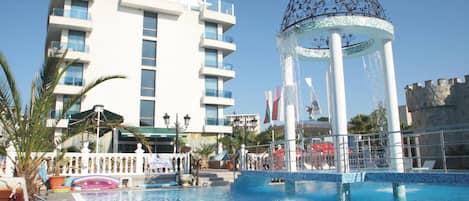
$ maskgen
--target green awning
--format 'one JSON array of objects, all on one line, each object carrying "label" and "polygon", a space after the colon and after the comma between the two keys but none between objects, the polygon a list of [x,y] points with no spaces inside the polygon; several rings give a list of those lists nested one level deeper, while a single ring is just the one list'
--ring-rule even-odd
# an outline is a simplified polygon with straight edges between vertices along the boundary
[{"label": "green awning", "polygon": [[[176,133],[176,129],[174,128],[160,128],[144,127],[141,127],[137,128],[137,130],[146,137],[154,138],[161,137],[175,137]],[[119,128],[119,130],[121,134],[121,136],[126,137],[134,137],[133,133],[121,128]],[[179,131],[179,137],[186,136],[187,134],[181,131]]]}]

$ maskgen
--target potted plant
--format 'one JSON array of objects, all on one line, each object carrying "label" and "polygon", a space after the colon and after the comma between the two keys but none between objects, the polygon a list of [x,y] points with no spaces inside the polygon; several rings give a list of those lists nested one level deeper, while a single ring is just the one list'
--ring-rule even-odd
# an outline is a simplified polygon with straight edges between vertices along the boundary
[{"label": "potted plant", "polygon": [[203,144],[194,152],[200,156],[200,168],[203,169],[207,169],[208,167],[208,158],[210,154],[214,152],[215,148],[215,144]]},{"label": "potted plant", "polygon": [[54,175],[49,178],[50,185],[52,189],[62,186],[63,186],[64,182],[66,177],[60,175],[61,167],[62,169],[64,165],[68,163],[68,158],[65,157],[66,151],[67,150],[56,150],[56,156],[52,161],[52,170],[54,174]]}]

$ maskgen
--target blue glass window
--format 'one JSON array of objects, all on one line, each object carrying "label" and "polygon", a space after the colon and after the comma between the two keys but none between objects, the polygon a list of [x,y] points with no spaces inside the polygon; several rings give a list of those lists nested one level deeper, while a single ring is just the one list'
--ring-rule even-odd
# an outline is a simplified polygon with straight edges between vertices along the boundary
[{"label": "blue glass window", "polygon": [[85,40],[86,36],[85,32],[79,31],[69,30],[68,35],[68,48],[73,50],[74,51],[85,52]]},{"label": "blue glass window", "polygon": [[75,18],[88,20],[88,1],[82,0],[72,0],[71,3],[71,8],[70,17]]},{"label": "blue glass window", "polygon": [[64,74],[62,80],[62,84],[76,86],[83,86],[83,64],[79,63],[75,63],[71,65]]},{"label": "blue glass window", "polygon": [[146,100],[141,100],[140,103],[140,126],[145,127],[154,127],[154,119],[155,103],[154,101]]},{"label": "blue glass window", "polygon": [[217,40],[218,38],[217,24],[215,23],[210,22],[206,22],[205,25],[205,38],[210,39],[212,39]]},{"label": "blue glass window", "polygon": [[[81,104],[81,100],[78,100],[70,107],[68,111],[66,111],[66,117],[68,117],[73,114],[79,113],[80,111]],[[72,97],[67,95],[63,95],[63,105],[65,106],[69,104],[70,104]]]},{"label": "blue glass window", "polygon": [[142,53],[142,65],[149,66],[156,66],[156,41],[143,40]]},{"label": "blue glass window", "polygon": [[205,66],[217,67],[218,65],[218,61],[217,50],[211,49],[205,49]]},{"label": "blue glass window", "polygon": [[143,33],[143,35],[148,36],[156,37],[157,35],[157,14],[148,12],[144,12]]},{"label": "blue glass window", "polygon": [[218,125],[218,106],[216,105],[207,105],[205,106],[206,112],[206,124],[209,125]]},{"label": "blue glass window", "polygon": [[142,70],[141,75],[141,96],[150,96],[154,97],[155,95],[155,71],[153,70]]},{"label": "blue glass window", "polygon": [[206,76],[205,81],[205,86],[206,96],[218,96],[218,78],[214,77]]}]

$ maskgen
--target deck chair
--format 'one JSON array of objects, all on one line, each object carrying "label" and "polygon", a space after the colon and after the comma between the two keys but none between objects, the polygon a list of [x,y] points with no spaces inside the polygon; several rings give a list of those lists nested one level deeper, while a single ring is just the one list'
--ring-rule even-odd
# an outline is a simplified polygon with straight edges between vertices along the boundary
[{"label": "deck chair", "polygon": [[412,170],[430,170],[434,168],[436,161],[434,160],[425,160],[423,166],[420,168],[412,168]]},{"label": "deck chair", "polygon": [[226,149],[219,154],[215,156],[210,158],[208,162],[208,163],[209,168],[219,169],[224,168],[225,164],[226,166],[225,161],[228,160],[227,153],[228,155],[228,151]]}]

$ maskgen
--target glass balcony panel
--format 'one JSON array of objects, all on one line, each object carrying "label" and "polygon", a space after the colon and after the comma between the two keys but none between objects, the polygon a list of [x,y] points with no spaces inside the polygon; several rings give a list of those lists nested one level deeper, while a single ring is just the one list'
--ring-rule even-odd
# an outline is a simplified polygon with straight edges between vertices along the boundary
[{"label": "glass balcony panel", "polygon": [[80,43],[69,42],[67,43],[62,43],[59,41],[51,41],[51,43],[50,47],[54,49],[55,51],[60,50],[70,49],[71,51],[84,52],[88,52],[88,46],[84,44]]},{"label": "glass balcony panel", "polygon": [[74,86],[83,86],[83,78],[79,77],[64,77],[64,78],[60,80],[59,84]]},{"label": "glass balcony panel", "polygon": [[232,97],[232,92],[230,91],[218,90],[210,89],[206,89],[205,91],[205,95],[207,96],[214,97],[218,97],[227,98],[231,99]]},{"label": "glass balcony panel", "polygon": [[[229,2],[222,1],[216,0],[206,0],[206,9],[213,11],[230,15],[234,15],[233,7],[233,3]],[[220,11],[219,8],[219,6],[220,7]],[[220,6],[219,5],[220,2]]]},{"label": "glass balcony panel", "polygon": [[82,10],[65,10],[61,8],[53,8],[52,15],[55,16],[60,16],[70,18],[86,20],[91,20],[91,16],[89,13],[89,12]]},{"label": "glass balcony panel", "polygon": [[228,120],[230,119],[218,118],[207,118],[206,121],[206,125],[215,126],[230,126],[231,124],[232,123]]}]

